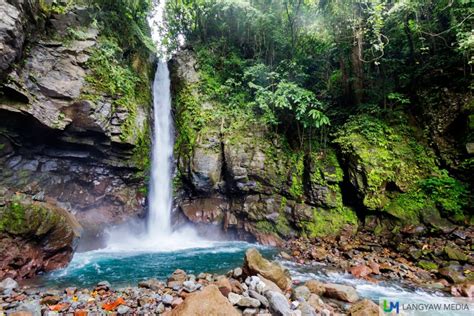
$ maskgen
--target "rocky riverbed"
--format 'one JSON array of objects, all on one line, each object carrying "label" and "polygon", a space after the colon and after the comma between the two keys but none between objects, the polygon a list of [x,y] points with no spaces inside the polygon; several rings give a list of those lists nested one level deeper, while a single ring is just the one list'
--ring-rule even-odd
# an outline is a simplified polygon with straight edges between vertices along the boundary
[{"label": "rocky riverbed", "polygon": [[336,237],[314,238],[299,238],[288,241],[285,246],[288,251],[281,254],[283,258],[304,265],[323,264],[348,273],[355,277],[375,283],[383,281],[394,281],[411,286],[446,291],[449,295],[470,297],[474,297],[474,258],[472,250],[474,235],[473,228],[458,228],[448,233],[442,237],[399,234],[377,236],[366,232],[351,234],[349,230]]},{"label": "rocky riverbed", "polygon": [[378,315],[379,309],[378,305],[368,299],[361,299],[353,287],[339,284],[322,283],[315,280],[308,280],[304,284],[292,279],[289,272],[278,263],[267,261],[254,247],[246,251],[243,267],[237,267],[224,275],[205,273],[193,275],[178,269],[165,281],[150,279],[139,282],[137,286],[118,289],[113,288],[108,281],[99,282],[95,287],[87,289],[72,288],[40,290],[35,288],[21,287],[11,279],[4,280],[0,285],[2,292],[0,296],[0,312],[15,316],[64,314],[77,315],[117,314],[144,315],[150,314],[173,315],[329,315],[343,314],[352,315]]}]

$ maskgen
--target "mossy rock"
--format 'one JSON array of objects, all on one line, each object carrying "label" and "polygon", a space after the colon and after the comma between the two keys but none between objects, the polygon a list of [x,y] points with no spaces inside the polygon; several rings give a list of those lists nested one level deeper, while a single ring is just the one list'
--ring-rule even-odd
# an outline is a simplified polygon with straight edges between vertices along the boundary
[{"label": "mossy rock", "polygon": [[390,201],[390,192],[408,192],[415,189],[420,180],[439,171],[436,165],[434,153],[414,138],[415,132],[406,121],[389,122],[367,115],[354,116],[344,125],[339,130],[334,141],[340,148],[346,163],[350,180],[362,198],[364,205],[371,210],[379,210],[385,207]]},{"label": "mossy rock", "polygon": [[468,261],[469,258],[468,257],[463,251],[456,247],[450,246],[446,246],[444,249],[444,253],[447,257],[448,258],[455,261],[465,262]]},{"label": "mossy rock", "polygon": [[354,211],[346,206],[341,208],[328,210],[319,208],[313,208],[313,217],[311,221],[304,221],[300,223],[301,228],[304,234],[313,237],[332,235],[336,235],[343,229],[348,226],[351,226],[353,231],[357,230],[358,222],[357,216]]},{"label": "mossy rock", "polygon": [[42,202],[31,201],[22,195],[17,195],[7,202],[5,206],[0,208],[0,233],[6,233],[11,235],[26,236],[35,236],[40,237],[55,231],[62,231],[67,235],[76,236],[73,238],[78,238],[82,229],[73,215],[62,209]]},{"label": "mossy rock", "polygon": [[436,270],[438,269],[438,265],[436,263],[429,261],[425,260],[421,260],[418,262],[418,266],[423,269],[429,271]]}]

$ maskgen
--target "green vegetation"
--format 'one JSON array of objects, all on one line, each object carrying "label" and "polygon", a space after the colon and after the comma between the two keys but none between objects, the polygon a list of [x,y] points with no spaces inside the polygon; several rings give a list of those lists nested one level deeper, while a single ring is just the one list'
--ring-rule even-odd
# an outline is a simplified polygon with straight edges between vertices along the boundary
[{"label": "green vegetation", "polygon": [[311,237],[315,237],[329,235],[337,235],[344,227],[348,226],[352,226],[352,228],[356,228],[358,223],[357,217],[355,213],[352,209],[345,207],[341,207],[336,209],[327,210],[316,208],[313,211],[313,217],[312,221],[306,221],[301,224],[303,233]]},{"label": "green vegetation", "polygon": [[445,215],[459,221],[464,219],[464,211],[468,205],[469,201],[469,194],[466,185],[451,177],[444,171],[438,176],[425,179],[420,182],[420,186],[422,189],[431,199],[441,211]]},{"label": "green vegetation", "polygon": [[4,207],[0,207],[0,233],[4,232],[15,235],[26,234],[32,234],[39,236],[46,234],[57,222],[63,219],[53,211],[47,209],[39,203],[25,202],[24,199],[25,197],[21,195],[17,195],[12,198],[10,202],[9,200]]},{"label": "green vegetation", "polygon": [[363,188],[365,194],[364,205],[371,209],[383,208],[388,201],[386,193],[387,185],[391,184],[403,192],[412,190],[417,184],[419,180],[433,173],[437,173],[438,169],[435,162],[434,154],[414,139],[414,131],[410,129],[403,117],[390,124],[384,120],[364,114],[352,118],[336,132],[334,142],[339,145],[343,153],[349,155],[354,162],[364,169],[367,179],[358,178],[358,186]]}]

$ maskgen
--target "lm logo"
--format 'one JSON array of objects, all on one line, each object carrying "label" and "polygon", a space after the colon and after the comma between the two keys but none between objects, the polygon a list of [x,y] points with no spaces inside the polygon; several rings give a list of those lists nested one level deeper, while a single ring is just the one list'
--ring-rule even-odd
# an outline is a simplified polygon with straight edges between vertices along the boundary
[{"label": "lm logo", "polygon": [[392,312],[394,309],[398,315],[399,313],[399,302],[393,302],[385,300],[383,302],[383,308],[384,312]]}]

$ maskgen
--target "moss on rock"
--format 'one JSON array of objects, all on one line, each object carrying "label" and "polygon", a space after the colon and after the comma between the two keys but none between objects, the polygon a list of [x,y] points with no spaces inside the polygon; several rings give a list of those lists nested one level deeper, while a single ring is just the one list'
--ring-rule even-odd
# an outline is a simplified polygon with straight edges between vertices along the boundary
[{"label": "moss on rock", "polygon": [[356,229],[358,222],[357,216],[354,211],[347,207],[339,207],[341,208],[326,210],[327,209],[315,208],[313,210],[313,217],[311,221],[304,221],[300,223],[303,233],[311,237],[314,237],[330,235],[336,235],[344,228],[349,225]]}]

